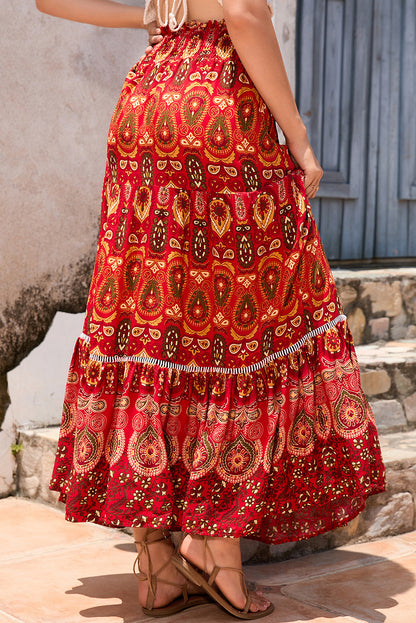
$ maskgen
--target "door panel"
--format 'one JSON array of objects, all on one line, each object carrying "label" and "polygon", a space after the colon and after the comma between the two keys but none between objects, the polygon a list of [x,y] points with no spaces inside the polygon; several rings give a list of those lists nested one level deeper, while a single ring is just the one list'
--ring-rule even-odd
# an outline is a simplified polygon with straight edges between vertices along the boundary
[{"label": "door panel", "polygon": [[298,0],[297,59],[297,101],[313,145],[325,171],[318,197],[312,205],[328,257],[332,259],[351,259],[416,255],[414,235],[416,228],[416,108],[414,104],[416,100],[416,8],[414,0]]},{"label": "door panel", "polygon": [[399,157],[400,183],[400,199],[410,200],[416,198],[416,79],[414,68],[416,61],[416,16],[414,0],[405,0],[403,9],[404,13],[401,51],[403,56],[402,77],[400,86],[401,108],[400,140]]}]

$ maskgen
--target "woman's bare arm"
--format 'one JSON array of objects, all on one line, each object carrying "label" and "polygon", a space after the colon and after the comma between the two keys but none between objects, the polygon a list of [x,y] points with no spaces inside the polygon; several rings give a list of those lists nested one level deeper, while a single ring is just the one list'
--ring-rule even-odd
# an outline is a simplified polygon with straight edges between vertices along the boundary
[{"label": "woman's bare arm", "polygon": [[144,12],[143,7],[131,6],[110,0],[36,0],[36,5],[39,11],[58,17],[79,22],[91,24],[104,27],[146,28],[143,22]]},{"label": "woman's bare arm", "polygon": [[288,147],[305,175],[305,187],[309,197],[314,197],[323,172],[309,142],[305,126],[300,116],[289,82],[266,0],[223,0],[224,17],[234,46],[247,72],[285,135]]}]

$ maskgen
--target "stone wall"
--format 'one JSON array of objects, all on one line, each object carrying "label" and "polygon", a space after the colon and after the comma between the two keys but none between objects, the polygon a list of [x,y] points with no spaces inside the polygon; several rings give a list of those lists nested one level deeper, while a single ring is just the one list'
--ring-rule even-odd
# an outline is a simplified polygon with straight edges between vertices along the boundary
[{"label": "stone wall", "polygon": [[358,348],[362,385],[371,405],[375,415],[379,432],[392,432],[402,430],[410,430],[416,428],[416,340],[407,341],[381,343]]},{"label": "stone wall", "polygon": [[334,271],[339,294],[353,334],[360,364],[363,389],[369,399],[376,418],[378,428],[381,433],[408,430],[416,428],[416,268],[397,268],[386,270],[338,270]]},{"label": "stone wall", "polygon": [[387,341],[405,339],[416,339],[416,268],[393,268],[382,270],[334,270],[334,274],[341,299],[356,345],[366,344],[380,340]]}]

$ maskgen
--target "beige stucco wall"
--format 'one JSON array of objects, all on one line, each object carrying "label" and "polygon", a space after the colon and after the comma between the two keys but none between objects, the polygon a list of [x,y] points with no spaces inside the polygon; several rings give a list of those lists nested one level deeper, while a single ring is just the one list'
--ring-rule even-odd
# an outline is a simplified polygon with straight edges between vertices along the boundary
[{"label": "beige stucco wall", "polygon": [[0,124],[2,190],[0,204],[2,226],[0,230],[2,277],[0,284],[2,335],[15,336],[8,349],[8,340],[1,339],[1,367],[12,365],[22,344],[39,338],[38,325],[44,326],[44,312],[49,318],[57,307],[80,309],[85,296],[96,237],[102,179],[105,165],[106,134],[109,120],[125,75],[142,52],[146,38],[144,31],[104,29],[57,19],[40,13],[35,9],[35,0],[2,0],[0,51],[2,62],[1,113]]},{"label": "beige stucco wall", "polygon": [[285,64],[293,90],[295,90],[296,64],[296,56],[295,52],[296,38],[296,22],[297,0],[274,0],[272,3],[274,11],[274,17],[273,19],[277,35],[282,52]]},{"label": "beige stucco wall", "polygon": [[[0,422],[7,402],[5,374],[9,369],[9,389],[12,405],[8,410],[0,432],[0,496],[13,491],[13,474],[15,463],[9,447],[16,437],[16,427],[34,427],[59,423],[64,383],[74,341],[82,326],[82,315],[58,314],[46,339],[44,337],[57,311],[83,312],[94,257],[100,208],[101,185],[104,171],[107,127],[125,75],[143,51],[147,38],[145,31],[104,29],[57,19],[37,12],[34,0],[3,0],[0,45],[3,75],[0,96],[0,146],[1,150],[0,171],[2,190],[0,197],[0,265],[2,269],[0,283]],[[294,83],[295,58],[294,48],[296,0],[275,0],[274,19],[289,75]]]}]

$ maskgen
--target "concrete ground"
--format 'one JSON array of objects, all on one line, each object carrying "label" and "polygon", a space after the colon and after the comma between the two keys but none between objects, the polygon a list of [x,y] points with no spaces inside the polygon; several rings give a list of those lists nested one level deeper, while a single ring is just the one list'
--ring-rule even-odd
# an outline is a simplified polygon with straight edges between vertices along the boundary
[{"label": "concrete ground", "polygon": [[[131,570],[135,556],[132,539],[126,534],[91,524],[71,524],[64,521],[62,513],[55,509],[23,499],[9,497],[0,501],[0,623],[137,623],[152,620],[143,615],[137,603],[137,582]],[[248,580],[263,588],[275,605],[275,612],[263,621],[269,623],[295,623],[303,621],[314,623],[350,623],[359,622],[416,623],[416,531],[402,535],[364,544],[349,546],[280,563],[245,567]],[[221,623],[235,620],[214,605],[198,607],[158,621],[176,623]]]}]

